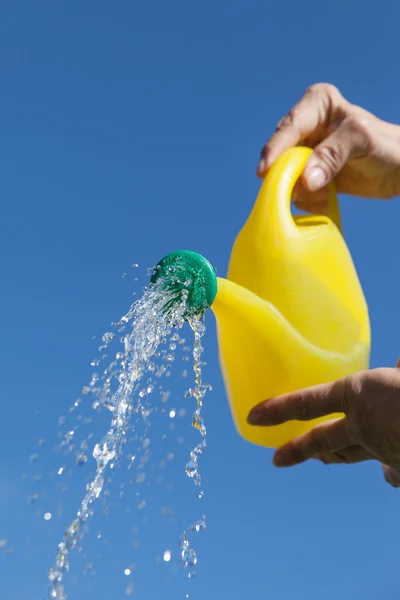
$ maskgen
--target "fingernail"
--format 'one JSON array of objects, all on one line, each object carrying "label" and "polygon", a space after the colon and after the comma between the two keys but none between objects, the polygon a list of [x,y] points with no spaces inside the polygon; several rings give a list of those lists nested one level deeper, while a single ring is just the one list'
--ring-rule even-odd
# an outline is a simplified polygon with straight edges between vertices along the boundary
[{"label": "fingernail", "polygon": [[253,408],[248,415],[247,420],[248,425],[269,425],[269,417],[267,412],[266,414],[266,409],[265,404],[262,404]]},{"label": "fingernail", "polygon": [[262,158],[259,162],[257,169],[257,171],[258,175],[262,175],[265,171],[266,167],[266,162],[264,158]]},{"label": "fingernail", "polygon": [[307,182],[308,187],[310,191],[315,191],[319,189],[325,185],[326,181],[326,176],[324,172],[320,167],[316,166],[311,168],[306,174],[305,172],[305,178]]},{"label": "fingernail", "polygon": [[303,200],[300,195],[301,193],[301,187],[298,181],[296,183],[293,189],[292,196],[292,200],[296,202],[296,203],[300,203],[304,201]]},{"label": "fingernail", "polygon": [[256,408],[251,410],[247,417],[247,423],[250,425],[257,425],[260,419],[260,410]]},{"label": "fingernail", "polygon": [[273,458],[273,462],[274,466],[279,467],[280,467],[285,465],[284,456],[282,459],[282,456],[278,453],[276,453]]}]

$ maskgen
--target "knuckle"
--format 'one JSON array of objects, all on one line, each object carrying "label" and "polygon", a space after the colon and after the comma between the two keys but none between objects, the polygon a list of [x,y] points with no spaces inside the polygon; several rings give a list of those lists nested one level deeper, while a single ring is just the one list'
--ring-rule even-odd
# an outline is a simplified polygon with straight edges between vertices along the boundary
[{"label": "knuckle", "polygon": [[310,433],[310,447],[313,454],[321,454],[332,449],[330,446],[329,441],[327,437],[323,428],[316,426]]},{"label": "knuckle", "polygon": [[332,461],[331,461],[329,456],[325,454],[319,454],[321,455],[317,455],[318,460],[320,460],[323,464],[327,465],[331,464]]},{"label": "knuckle", "polygon": [[343,157],[343,152],[340,144],[336,143],[332,143],[332,144],[324,146],[315,150],[315,153],[318,157],[321,162],[321,167],[326,169],[328,176],[336,172],[338,168],[342,163]]},{"label": "knuckle", "polygon": [[293,107],[278,123],[276,129],[278,132],[293,126],[295,122],[297,112],[295,107]]},{"label": "knuckle", "polygon": [[307,88],[305,94],[316,94],[328,96],[332,98],[340,97],[340,92],[336,86],[330,83],[323,82],[319,82],[311,85]]},{"label": "knuckle", "polygon": [[349,464],[352,462],[350,455],[343,452],[336,451],[332,453],[335,457],[338,463]]},{"label": "knuckle", "polygon": [[349,116],[345,119],[344,123],[349,134],[354,136],[358,147],[362,150],[367,151],[370,149],[373,144],[374,136],[374,125],[372,119],[368,118],[368,116],[354,114]]},{"label": "knuckle", "polygon": [[359,374],[347,376],[337,382],[335,391],[338,396],[339,402],[342,412],[346,413],[349,409],[352,402],[354,398],[358,397],[361,392],[363,385],[363,381]]},{"label": "knuckle", "polygon": [[297,400],[296,405],[296,413],[295,418],[301,421],[305,421],[310,419],[311,415],[311,410],[310,403],[307,397],[304,393],[300,393]]}]

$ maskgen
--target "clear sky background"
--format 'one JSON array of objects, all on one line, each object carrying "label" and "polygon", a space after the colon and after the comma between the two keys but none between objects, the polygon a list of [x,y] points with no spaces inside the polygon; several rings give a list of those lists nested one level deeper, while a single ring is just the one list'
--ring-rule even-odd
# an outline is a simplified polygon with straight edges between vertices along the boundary
[{"label": "clear sky background", "polygon": [[[335,83],[346,97],[388,120],[400,122],[400,88],[398,30],[400,6],[397,0],[353,0],[288,2],[208,0],[195,3],[181,0],[53,1],[3,0],[0,4],[0,253],[1,257],[0,538],[6,537],[12,553],[0,547],[0,598],[6,600],[45,600],[47,573],[65,526],[74,514],[94,462],[73,471],[63,492],[52,474],[63,460],[55,454],[58,416],[65,414],[91,375],[90,362],[99,343],[91,337],[100,335],[130,307],[133,289],[146,284],[146,269],[171,250],[187,247],[205,254],[224,275],[233,240],[252,207],[260,184],[254,175],[260,149],[277,122],[311,83],[325,80]],[[161,436],[154,435],[154,457],[176,453],[163,484],[147,487],[148,509],[138,512],[135,486],[130,486],[108,516],[96,516],[81,554],[73,556],[67,587],[71,600],[125,599],[127,583],[133,582],[136,600],[175,599],[260,599],[389,600],[399,597],[400,492],[385,484],[378,463],[336,468],[311,463],[283,472],[271,467],[271,451],[249,445],[239,437],[233,426],[219,370],[214,320],[210,314],[207,320],[205,377],[215,388],[206,400],[204,413],[208,429],[208,447],[201,463],[205,494],[201,504],[183,469],[193,439],[188,421],[180,426],[186,441],[178,447],[174,431],[164,422],[170,436],[162,447]],[[373,337],[371,366],[393,366],[400,352],[398,309],[399,285],[397,256],[400,201],[386,203],[342,198],[343,226],[369,303]],[[205,511],[209,527],[195,540],[199,558],[197,579],[188,581],[178,559],[177,534]],[[108,416],[95,417],[89,427],[96,442],[106,429]],[[191,411],[190,401],[182,399],[179,376],[170,401]],[[128,475],[122,471],[109,488],[113,499]],[[166,548],[172,551],[171,563],[156,563]],[[140,281],[135,283],[131,263],[140,263]],[[82,574],[86,563],[92,562],[96,575]],[[124,576],[124,568],[136,564],[132,576]],[[27,502],[33,492],[41,496],[34,505]],[[53,516],[48,522],[42,516],[49,510]],[[98,531],[108,543],[99,543]]]}]

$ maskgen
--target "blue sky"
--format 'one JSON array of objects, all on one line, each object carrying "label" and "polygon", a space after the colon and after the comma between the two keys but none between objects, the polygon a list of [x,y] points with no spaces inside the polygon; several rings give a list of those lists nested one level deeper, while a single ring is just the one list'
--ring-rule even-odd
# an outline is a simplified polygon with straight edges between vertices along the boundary
[{"label": "blue sky", "polygon": [[[57,423],[90,378],[97,337],[128,309],[133,289],[146,284],[146,269],[171,250],[187,247],[205,254],[224,275],[233,240],[252,206],[259,187],[255,172],[259,151],[280,118],[309,84],[324,80],[335,83],[348,98],[388,120],[399,122],[398,26],[400,6],[396,0],[323,3],[317,1],[274,3],[259,0],[171,1],[54,1],[2,0],[0,8],[0,111],[1,279],[0,522],[0,537],[7,537],[13,554],[0,553],[1,598],[5,600],[43,600],[46,596],[46,577],[64,528],[78,506],[92,463],[72,474],[58,514],[56,508],[60,493],[51,474],[61,461],[52,448],[57,442]],[[96,516],[85,547],[97,573],[93,578],[82,573],[87,557],[73,557],[68,587],[71,600],[125,598],[127,565],[137,564],[132,576],[137,600],[197,598],[263,599],[322,598],[329,600],[397,598],[400,590],[398,577],[399,493],[384,483],[378,464],[329,468],[312,463],[281,472],[271,466],[271,452],[245,443],[234,430],[219,370],[213,315],[207,321],[205,378],[214,386],[203,409],[208,429],[208,447],[201,464],[205,493],[201,506],[183,469],[192,438],[188,422],[180,424],[186,444],[166,440],[175,453],[165,485],[148,489],[148,521],[135,509],[135,487],[130,487],[108,516]],[[400,220],[400,201],[383,203],[343,197],[342,202],[344,229],[369,303],[373,338],[371,366],[393,365],[399,355],[398,296],[400,290],[395,242]],[[199,558],[197,579],[189,582],[178,563],[177,535],[204,511],[209,525],[196,542]],[[95,440],[101,437],[108,420],[96,417],[90,425]],[[171,401],[190,410],[180,392],[178,376]],[[156,564],[166,547],[172,550],[172,562]],[[122,471],[110,487],[113,498],[124,480]],[[172,507],[175,518],[160,517],[160,506]],[[132,262],[140,264],[140,282],[133,282]],[[154,435],[155,457],[167,452]],[[27,504],[30,494],[46,492],[35,505]],[[95,539],[99,530],[108,541],[99,548]],[[54,511],[50,522],[42,518],[48,510]],[[28,457],[40,453],[33,465]]]}]

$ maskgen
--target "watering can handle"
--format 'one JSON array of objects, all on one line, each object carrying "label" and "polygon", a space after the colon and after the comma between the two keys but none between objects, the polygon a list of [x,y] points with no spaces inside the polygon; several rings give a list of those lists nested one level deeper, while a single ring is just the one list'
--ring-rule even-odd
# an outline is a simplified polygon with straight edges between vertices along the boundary
[{"label": "watering can handle", "polygon": [[[266,212],[267,220],[275,231],[279,231],[283,226],[287,232],[292,231],[293,235],[299,235],[298,229],[293,219],[291,212],[291,198],[294,186],[302,173],[312,150],[305,147],[293,147],[280,156],[270,170],[259,193],[263,199],[262,203]],[[339,205],[334,184],[332,183],[328,185],[330,193],[328,211],[327,215],[338,228],[341,232],[341,222]]]}]

